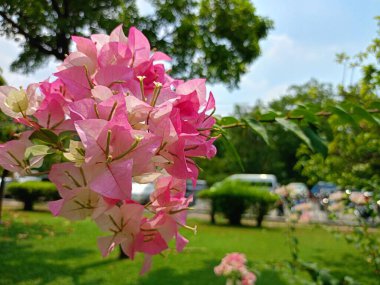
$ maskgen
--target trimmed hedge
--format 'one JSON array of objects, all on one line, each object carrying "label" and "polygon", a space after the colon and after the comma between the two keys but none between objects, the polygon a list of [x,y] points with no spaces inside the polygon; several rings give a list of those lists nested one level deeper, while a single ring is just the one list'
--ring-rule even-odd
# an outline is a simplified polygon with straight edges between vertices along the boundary
[{"label": "trimmed hedge", "polygon": [[261,227],[264,216],[275,204],[279,198],[276,194],[271,193],[267,187],[253,186],[247,182],[236,180],[227,180],[214,184],[209,190],[205,190],[199,193],[199,197],[202,198],[210,199],[212,203],[212,209],[211,216],[213,223],[214,221],[213,215],[217,212],[223,213],[231,225],[240,225],[243,213],[250,207],[253,207],[253,209],[256,214],[257,227]]},{"label": "trimmed hedge", "polygon": [[29,181],[21,183],[17,182],[12,182],[7,185],[6,191],[15,199],[24,203],[24,210],[31,211],[33,210],[33,206],[36,201],[47,201],[52,200],[60,198],[59,197],[57,190],[54,184],[50,182],[44,181]]}]

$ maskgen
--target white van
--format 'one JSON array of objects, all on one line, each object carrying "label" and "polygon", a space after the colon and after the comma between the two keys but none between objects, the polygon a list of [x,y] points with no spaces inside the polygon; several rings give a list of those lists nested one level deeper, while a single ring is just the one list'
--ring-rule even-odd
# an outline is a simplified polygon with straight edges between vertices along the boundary
[{"label": "white van", "polygon": [[252,185],[262,186],[266,186],[271,190],[269,191],[274,191],[279,186],[277,180],[276,176],[272,174],[235,174],[230,176],[226,179],[246,181]]}]

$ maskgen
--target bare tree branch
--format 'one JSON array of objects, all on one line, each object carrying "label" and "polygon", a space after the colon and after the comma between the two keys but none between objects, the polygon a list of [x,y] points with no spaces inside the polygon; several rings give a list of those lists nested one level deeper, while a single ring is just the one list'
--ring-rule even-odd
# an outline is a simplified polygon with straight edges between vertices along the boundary
[{"label": "bare tree branch", "polygon": [[32,36],[27,32],[19,25],[9,17],[8,16],[4,11],[0,11],[0,16],[9,24],[10,24],[15,31],[15,34],[21,34],[30,45],[36,48],[42,53],[49,55],[53,55],[57,57],[57,58],[61,58],[63,56],[58,52],[48,48],[43,45],[43,41],[41,38]]}]

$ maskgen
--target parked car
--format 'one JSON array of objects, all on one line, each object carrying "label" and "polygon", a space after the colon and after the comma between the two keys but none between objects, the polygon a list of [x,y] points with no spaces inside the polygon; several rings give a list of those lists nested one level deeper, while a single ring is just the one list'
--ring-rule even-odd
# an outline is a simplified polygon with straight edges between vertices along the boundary
[{"label": "parked car", "polygon": [[248,182],[252,185],[263,186],[267,186],[271,192],[272,191],[273,191],[279,186],[277,180],[276,176],[272,174],[235,174],[230,176],[226,179],[239,180],[247,182]]},{"label": "parked car", "polygon": [[290,198],[298,202],[302,203],[309,199],[309,190],[307,186],[303,183],[299,182],[295,182],[288,184],[286,187],[289,191]]},{"label": "parked car", "polygon": [[20,182],[20,183],[24,182],[33,181],[49,181],[48,175],[47,174],[39,175],[28,175],[22,176],[18,173],[16,171],[13,175],[14,177],[14,181]]},{"label": "parked car", "polygon": [[191,195],[193,195],[193,202],[189,205],[191,206],[195,205],[197,198],[197,193],[200,191],[208,188],[207,183],[205,180],[197,180],[195,187],[194,186],[192,180],[187,180],[186,183],[186,192],[185,196],[188,197]]},{"label": "parked car", "polygon": [[149,202],[150,195],[154,190],[154,183],[142,184],[136,182],[132,182],[132,199],[141,204],[145,204]]},{"label": "parked car", "polygon": [[321,210],[325,210],[328,208],[329,204],[329,197],[331,194],[336,192],[340,190],[338,186],[336,184],[329,182],[323,181],[319,181],[318,183],[314,185],[311,189],[311,193],[313,197],[317,199],[319,201],[320,207]]},{"label": "parked car", "polygon": [[320,199],[326,198],[331,194],[339,190],[338,186],[335,184],[330,182],[320,181],[312,187],[311,190],[312,195],[317,198]]},{"label": "parked car", "polygon": [[346,193],[349,194],[349,199],[350,201],[349,206],[355,209],[354,214],[358,217],[360,217],[366,220],[368,220],[375,217],[379,215],[378,210],[378,203],[379,201],[376,202],[374,198],[374,193],[371,191],[356,191],[346,190]]},{"label": "parked car", "polygon": [[20,176],[16,178],[16,181],[21,183],[25,182],[34,181],[42,181],[42,177],[38,176]]},{"label": "parked car", "polygon": [[[149,202],[150,196],[150,195],[154,190],[154,183],[142,184],[133,181],[132,186],[132,199],[141,204],[145,204]],[[186,184],[186,197],[188,197],[193,194],[194,196],[193,202],[191,204],[192,206],[195,202],[196,198],[196,193],[199,191],[207,188],[207,184],[206,181],[202,180],[198,180],[195,187],[192,185],[192,181],[188,180]]]}]

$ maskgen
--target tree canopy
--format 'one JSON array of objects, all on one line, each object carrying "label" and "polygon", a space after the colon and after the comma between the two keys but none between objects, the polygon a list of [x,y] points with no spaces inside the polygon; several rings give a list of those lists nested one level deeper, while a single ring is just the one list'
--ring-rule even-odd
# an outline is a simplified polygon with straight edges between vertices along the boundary
[{"label": "tree canopy", "polygon": [[[342,83],[335,88],[330,84],[323,84],[315,80],[311,80],[305,84],[291,86],[283,97],[264,105],[259,102],[252,108],[236,107],[235,117],[218,118],[219,132],[230,140],[231,145],[218,143],[218,154],[212,163],[204,162],[201,168],[206,169],[203,177],[212,183],[234,172],[263,173],[275,173],[282,184],[294,181],[305,181],[311,186],[321,180],[333,182],[342,187],[346,187],[378,191],[380,183],[380,157],[379,153],[380,141],[380,101],[378,93],[380,86],[380,40],[376,37],[366,51],[352,57],[340,54],[336,60],[343,64],[344,74]],[[359,68],[361,73],[359,81],[346,84],[345,77]],[[240,165],[234,161],[236,156],[241,156]],[[227,152],[227,150],[234,146],[234,150]]]},{"label": "tree canopy", "polygon": [[71,42],[70,35],[87,35],[104,31],[108,33],[120,23],[128,27],[133,25],[140,29],[147,36],[154,47],[173,56],[172,75],[184,77],[206,77],[212,82],[221,82],[231,87],[237,87],[241,77],[247,70],[249,65],[260,55],[259,41],[267,36],[268,30],[272,27],[272,23],[269,19],[257,15],[253,4],[248,0],[183,0],[179,1],[167,0],[152,0],[148,1],[154,12],[147,15],[138,9],[136,0],[110,0],[88,1],[60,0],[16,0],[12,1],[0,0],[0,35],[4,35],[19,42],[23,50],[19,56],[11,65],[11,69],[28,73],[42,66],[48,58],[53,57],[62,61],[69,52]]}]

